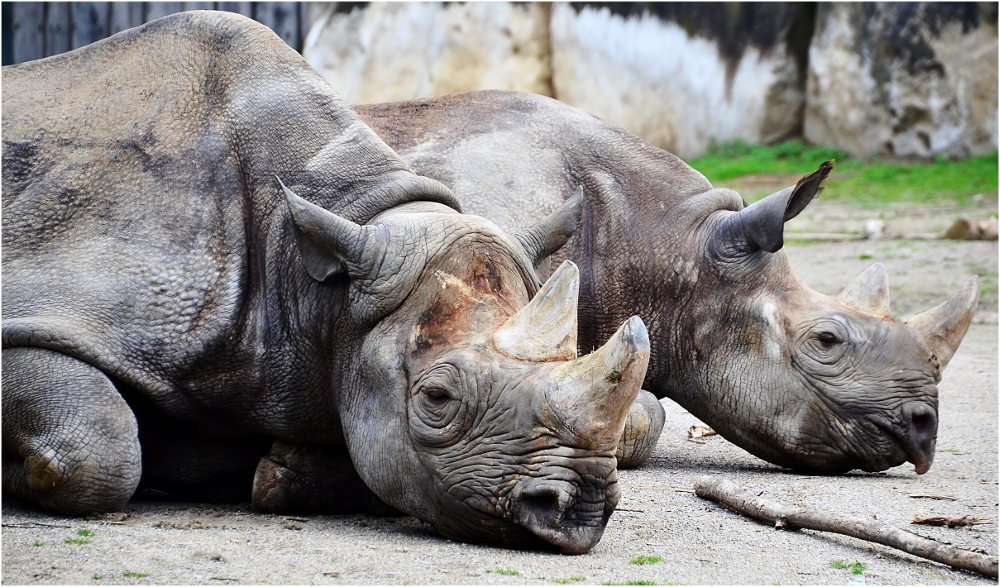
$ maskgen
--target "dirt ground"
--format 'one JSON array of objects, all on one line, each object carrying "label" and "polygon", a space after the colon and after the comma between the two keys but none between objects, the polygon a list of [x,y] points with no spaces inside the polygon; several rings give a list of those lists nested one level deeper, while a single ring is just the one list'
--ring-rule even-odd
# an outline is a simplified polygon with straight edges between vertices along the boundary
[{"label": "dirt ground", "polygon": [[[841,221],[847,231],[860,225],[871,211],[833,205],[825,216],[823,205],[792,223],[786,248],[799,275],[814,288],[832,295],[873,262],[884,262],[889,272],[894,315],[905,316],[929,308],[955,293],[974,272],[983,277],[984,290],[976,320],[940,384],[940,426],[935,463],[927,474],[918,477],[910,464],[881,473],[853,473],[837,477],[809,476],[786,471],[757,459],[716,435],[691,441],[687,431],[697,420],[671,401],[663,400],[669,418],[654,456],[643,468],[619,472],[623,497],[598,547],[582,557],[517,551],[446,541],[427,525],[411,517],[329,516],[298,517],[254,514],[248,507],[136,500],[123,512],[95,520],[73,519],[35,511],[7,498],[3,501],[2,584],[16,584],[601,584],[830,584],[834,585],[997,584],[994,580],[959,571],[860,540],[817,532],[776,530],[696,497],[691,491],[698,475],[721,475],[771,500],[878,520],[949,544],[994,555],[998,553],[998,418],[997,243],[894,240],[805,243],[794,240],[791,232],[834,232],[829,226]],[[954,529],[910,524],[918,515],[970,516],[990,520],[989,524]],[[951,221],[940,211],[923,222],[901,215],[910,232],[934,232]],[[640,555],[663,559],[650,565],[629,562]],[[863,563],[860,574],[834,565]],[[976,214],[997,210],[996,197]],[[947,496],[937,500],[916,495]]]}]

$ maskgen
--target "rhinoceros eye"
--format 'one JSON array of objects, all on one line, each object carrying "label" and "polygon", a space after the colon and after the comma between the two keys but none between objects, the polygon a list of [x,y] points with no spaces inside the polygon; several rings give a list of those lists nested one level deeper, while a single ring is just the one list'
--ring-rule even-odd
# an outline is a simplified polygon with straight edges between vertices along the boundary
[{"label": "rhinoceros eye", "polygon": [[439,364],[429,370],[420,377],[412,389],[409,404],[409,420],[412,437],[418,442],[427,446],[438,447],[447,446],[457,441],[466,430],[466,415],[470,413],[469,405],[474,402],[474,394],[468,390],[468,380],[458,368],[449,364]]},{"label": "rhinoceros eye", "polygon": [[842,341],[837,335],[831,332],[821,332],[816,337],[821,346],[827,349],[830,349],[841,343]]}]

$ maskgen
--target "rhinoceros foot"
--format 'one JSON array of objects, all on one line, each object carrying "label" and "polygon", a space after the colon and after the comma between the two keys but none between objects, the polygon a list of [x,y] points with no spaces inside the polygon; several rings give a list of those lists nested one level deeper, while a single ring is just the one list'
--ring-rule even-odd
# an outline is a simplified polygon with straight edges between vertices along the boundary
[{"label": "rhinoceros foot", "polygon": [[625,426],[618,444],[616,455],[619,468],[624,469],[640,467],[647,461],[655,448],[665,423],[665,412],[662,406],[653,394],[642,389],[630,409],[627,417]]},{"label": "rhinoceros foot", "polygon": [[295,444],[276,440],[269,455],[260,460],[254,479],[252,499],[254,508],[259,512],[287,514],[298,513],[321,514],[344,514],[365,513],[383,516],[403,515],[399,511],[383,502],[367,487],[358,475],[345,448],[311,444]]},{"label": "rhinoceros foot", "polygon": [[62,514],[78,516],[121,510],[138,486],[142,470],[136,419],[108,377],[96,368],[64,354],[43,348],[23,347],[7,347],[2,353],[2,370],[3,490],[6,495],[23,499]]}]

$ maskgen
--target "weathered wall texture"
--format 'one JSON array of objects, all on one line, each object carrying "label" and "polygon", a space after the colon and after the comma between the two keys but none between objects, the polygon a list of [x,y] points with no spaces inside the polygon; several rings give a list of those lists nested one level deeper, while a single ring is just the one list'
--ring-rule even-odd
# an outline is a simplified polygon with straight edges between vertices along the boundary
[{"label": "weathered wall texture", "polygon": [[502,88],[552,96],[548,25],[549,4],[536,3],[516,4],[504,2],[439,3],[415,2],[385,3],[379,2],[362,7],[334,5],[318,18],[306,40],[303,55],[349,103],[370,103],[403,100],[475,89]]},{"label": "weathered wall texture", "polygon": [[815,34],[809,51],[808,94],[804,125],[805,137],[813,142],[839,146],[854,155],[867,157],[879,155],[924,156],[943,154],[956,157],[986,153],[997,148],[997,93],[998,79],[997,4],[956,3],[840,3],[819,5]]},{"label": "weathered wall texture", "polygon": [[963,156],[997,149],[997,3],[642,3],[375,3],[333,3],[318,12],[303,54],[349,102],[362,103],[400,100],[475,89],[500,88],[547,94],[619,124],[656,145],[688,158],[703,154],[711,139],[768,143],[794,137],[842,148],[856,156]]},{"label": "weathered wall texture", "polygon": [[806,43],[796,43],[803,6],[796,4],[663,4],[649,6],[621,5],[571,7],[568,3],[553,6],[551,22],[553,81],[556,97],[622,126],[654,144],[686,159],[705,152],[711,138],[723,141],[740,138],[753,143],[768,143],[801,133],[804,98],[804,62]]}]

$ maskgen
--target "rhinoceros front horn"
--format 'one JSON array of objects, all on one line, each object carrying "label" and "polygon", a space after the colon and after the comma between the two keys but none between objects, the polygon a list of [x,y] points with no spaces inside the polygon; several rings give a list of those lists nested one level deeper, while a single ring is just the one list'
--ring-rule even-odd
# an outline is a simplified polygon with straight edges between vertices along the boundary
[{"label": "rhinoceros front horn", "polygon": [[937,359],[941,370],[948,364],[959,346],[970,325],[980,294],[980,279],[974,275],[965,285],[960,292],[937,307],[912,317],[903,321],[913,329],[920,340]]},{"label": "rhinoceros front horn", "polygon": [[576,265],[570,261],[565,261],[545,283],[531,301],[516,314],[512,316],[494,333],[493,344],[498,350],[511,357],[533,361],[560,361],[576,359],[577,353],[577,310],[579,286],[579,271]]},{"label": "rhinoceros front horn", "polygon": [[876,263],[852,281],[837,297],[845,305],[860,312],[877,317],[890,317],[890,303],[887,272],[884,266],[880,263]]},{"label": "rhinoceros front horn", "polygon": [[606,344],[591,354],[561,366],[553,375],[554,381],[546,391],[548,403],[556,417],[572,432],[576,441],[596,451],[616,451],[625,425],[628,413],[639,393],[649,360],[650,348],[648,334],[641,318],[634,316],[622,325]]}]

